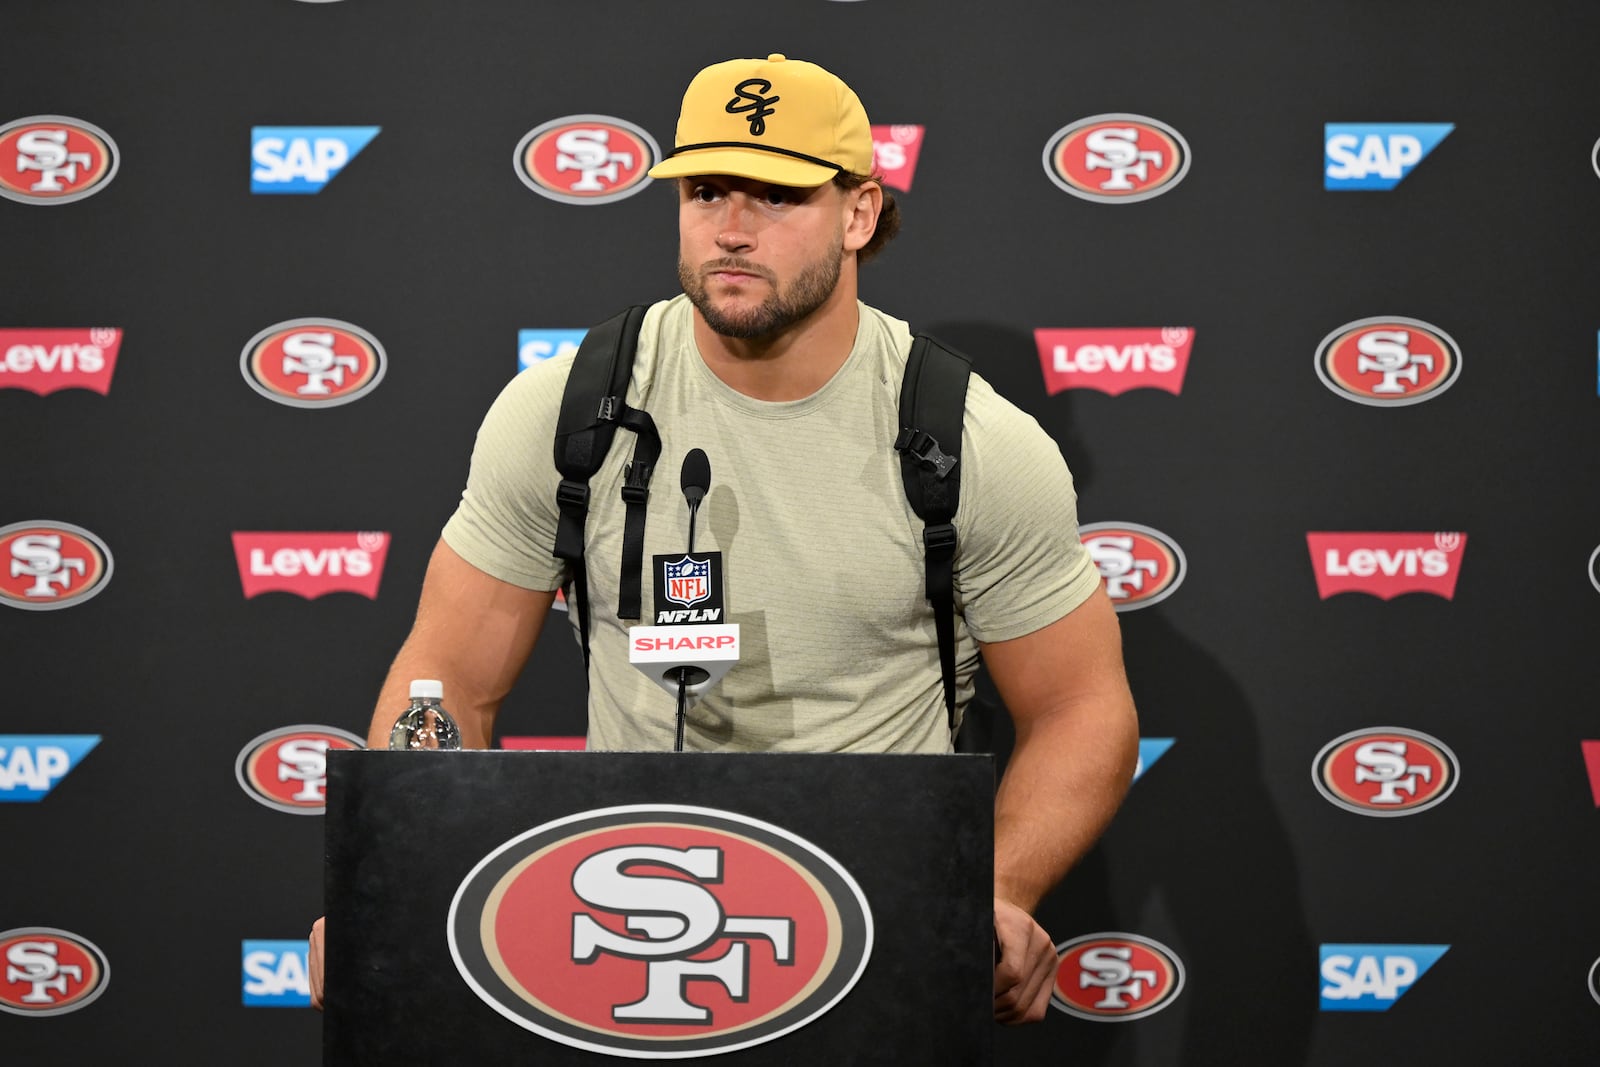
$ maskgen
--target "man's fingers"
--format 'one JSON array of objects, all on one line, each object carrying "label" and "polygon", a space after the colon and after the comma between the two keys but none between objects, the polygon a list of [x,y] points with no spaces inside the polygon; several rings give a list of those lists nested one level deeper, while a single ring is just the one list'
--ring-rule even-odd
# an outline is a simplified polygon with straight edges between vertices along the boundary
[{"label": "man's fingers", "polygon": [[323,942],[325,918],[320,917],[314,922],[308,941],[308,965],[311,1006],[319,1011],[323,1010],[323,994],[324,990],[323,967],[324,957]]},{"label": "man's fingers", "polygon": [[1048,935],[1027,912],[997,898],[995,902],[995,933],[998,954],[994,986],[995,995],[994,1018],[1001,1023],[1012,1024],[1042,1020],[1046,1012],[1057,960],[1053,944]]}]

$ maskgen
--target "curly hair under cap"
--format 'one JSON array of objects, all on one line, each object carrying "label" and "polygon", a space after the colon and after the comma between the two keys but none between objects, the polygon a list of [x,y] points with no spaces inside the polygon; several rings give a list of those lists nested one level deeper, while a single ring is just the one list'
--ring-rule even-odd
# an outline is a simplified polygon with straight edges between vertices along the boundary
[{"label": "curly hair under cap", "polygon": [[867,244],[857,251],[857,263],[864,263],[876,256],[899,231],[901,223],[899,208],[893,196],[883,184],[885,179],[881,173],[875,173],[870,176],[841,172],[832,179],[833,185],[846,192],[853,191],[869,180],[877,182],[883,189],[883,203],[874,234]]}]

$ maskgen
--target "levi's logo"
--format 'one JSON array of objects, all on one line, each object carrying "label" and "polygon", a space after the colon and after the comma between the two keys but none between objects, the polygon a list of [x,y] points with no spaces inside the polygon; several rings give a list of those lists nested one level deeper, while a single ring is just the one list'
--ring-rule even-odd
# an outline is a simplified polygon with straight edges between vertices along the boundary
[{"label": "levi's logo", "polygon": [[660,149],[650,134],[637,125],[610,116],[576,115],[556,119],[538,126],[523,137],[514,153],[514,165],[519,179],[538,194],[562,203],[584,205],[615,201],[632,196],[651,183],[647,172],[660,158]]},{"label": "levi's logo", "polygon": [[584,811],[535,827],[486,854],[459,885],[449,911],[448,941],[457,969],[478,997],[516,1024],[567,1046],[630,1058],[682,1058],[714,1055],[771,1041],[824,1014],[850,992],[869,962],[874,921],[866,899],[852,875],[814,844],[778,826],[724,810],[674,805],[635,805]]},{"label": "levi's logo", "polygon": [[234,532],[232,538],[245,598],[249,599],[267,592],[289,592],[311,600],[332,592],[349,592],[376,599],[391,534],[384,532],[310,533],[306,532]]},{"label": "levi's logo", "polygon": [[888,187],[907,192],[911,191],[913,179],[925,133],[925,127],[920,125],[875,125],[871,127],[875,166],[883,176],[883,183]]},{"label": "levi's logo", "polygon": [[80,120],[53,115],[41,115],[15,120],[0,127],[0,197],[28,204],[60,204],[80,200],[103,190],[116,174],[120,162],[117,148],[107,132]]},{"label": "levi's logo", "polygon": [[1581,744],[1582,752],[1588,774],[1595,806],[1600,809],[1600,740],[1583,740]]},{"label": "levi's logo", "polygon": [[1346,592],[1366,593],[1385,600],[1411,592],[1428,593],[1453,600],[1467,538],[1465,533],[1394,533],[1308,532],[1307,540],[1321,600]]},{"label": "levi's logo", "polygon": [[1136,388],[1154,388],[1180,395],[1194,338],[1194,330],[1184,327],[1096,329],[1038,329],[1034,331],[1048,395],[1076,388],[1094,389],[1114,396]]},{"label": "levi's logo", "polygon": [[119,328],[73,328],[69,329],[0,329],[0,389],[17,388],[44,395],[66,388],[84,388],[103,395],[108,394],[122,335]]}]

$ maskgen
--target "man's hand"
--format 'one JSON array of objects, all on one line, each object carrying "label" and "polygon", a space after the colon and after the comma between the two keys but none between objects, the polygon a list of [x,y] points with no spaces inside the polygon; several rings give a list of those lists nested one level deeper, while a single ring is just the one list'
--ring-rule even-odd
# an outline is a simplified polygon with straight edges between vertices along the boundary
[{"label": "man's hand", "polygon": [[1054,945],[1049,936],[1027,911],[997,897],[994,901],[994,925],[998,954],[994,975],[994,1016],[996,1021],[1010,1025],[1042,1021],[1047,1011],[1058,961]]},{"label": "man's hand", "polygon": [[308,956],[308,964],[311,1006],[319,1011],[323,1010],[324,1002],[323,994],[324,980],[323,972],[324,950],[323,946],[325,917],[319,917],[314,923],[309,937]]}]

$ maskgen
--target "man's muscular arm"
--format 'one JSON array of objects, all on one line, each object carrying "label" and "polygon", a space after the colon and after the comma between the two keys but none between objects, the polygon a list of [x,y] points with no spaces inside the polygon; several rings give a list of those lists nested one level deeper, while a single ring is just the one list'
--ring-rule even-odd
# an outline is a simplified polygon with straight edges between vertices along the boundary
[{"label": "man's muscular arm", "polygon": [[1130,786],[1137,757],[1137,719],[1122,663],[1120,634],[1114,610],[1101,589],[1059,621],[1023,637],[983,646],[983,658],[1014,721],[1016,741],[996,798],[994,887],[996,935],[1001,955],[995,974],[995,1016],[1001,1022],[1038,1021],[1046,1013],[1056,960],[1052,940],[1030,914],[1102,833]]},{"label": "man's muscular arm", "polygon": [[[407,705],[410,680],[435,677],[443,682],[446,708],[458,722],[465,748],[488,749],[499,708],[529,657],[554,598],[554,592],[529,591],[494,578],[466,562],[441,539],[430,559],[413,627],[391,667],[380,693],[367,736],[368,748],[386,748],[393,723]],[[309,941],[309,971],[312,1005],[320,1010],[323,1002],[323,919],[317,919]]]}]

